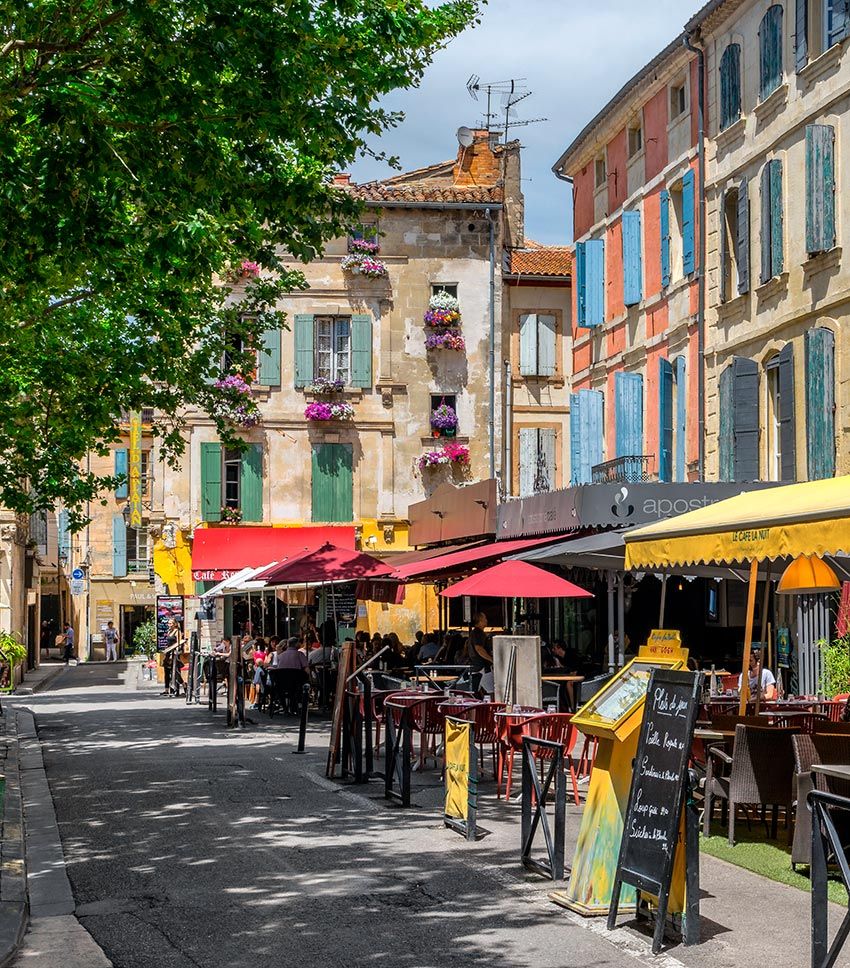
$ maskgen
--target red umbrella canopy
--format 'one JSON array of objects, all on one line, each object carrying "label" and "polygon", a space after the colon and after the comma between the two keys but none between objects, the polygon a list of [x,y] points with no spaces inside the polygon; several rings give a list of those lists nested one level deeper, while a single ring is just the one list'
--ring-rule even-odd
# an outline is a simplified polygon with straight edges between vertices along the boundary
[{"label": "red umbrella canopy", "polygon": [[316,549],[307,552],[271,568],[255,577],[265,580],[268,585],[282,585],[312,583],[323,583],[350,581],[367,578],[389,577],[394,574],[393,569],[370,555],[342,548],[330,544],[326,544]]},{"label": "red umbrella canopy", "polygon": [[477,573],[452,585],[441,593],[444,597],[479,596],[510,598],[578,598],[593,597],[592,593],[556,575],[523,561],[509,560]]}]

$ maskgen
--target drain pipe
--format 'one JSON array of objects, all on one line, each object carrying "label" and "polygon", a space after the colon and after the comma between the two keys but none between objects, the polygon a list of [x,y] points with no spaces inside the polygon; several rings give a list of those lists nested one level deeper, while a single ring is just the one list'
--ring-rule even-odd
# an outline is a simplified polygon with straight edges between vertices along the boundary
[{"label": "drain pipe", "polygon": [[489,372],[489,444],[490,452],[489,475],[492,480],[495,476],[495,381],[496,371],[495,348],[495,228],[492,210],[487,208],[486,213],[489,225]]},{"label": "drain pipe", "polygon": [[[698,348],[698,455],[699,481],[705,481],[705,320],[706,286],[705,257],[706,235],[705,140],[705,49],[692,44],[691,35],[685,33],[683,37],[684,46],[698,57],[698,144],[699,184],[699,251],[698,274],[698,320],[697,324]],[[698,31],[693,36],[698,40]]]},{"label": "drain pipe", "polygon": [[505,359],[504,364],[504,463],[502,477],[505,498],[511,496],[512,492],[512,430],[513,426],[512,403],[512,388],[511,365],[510,360]]}]

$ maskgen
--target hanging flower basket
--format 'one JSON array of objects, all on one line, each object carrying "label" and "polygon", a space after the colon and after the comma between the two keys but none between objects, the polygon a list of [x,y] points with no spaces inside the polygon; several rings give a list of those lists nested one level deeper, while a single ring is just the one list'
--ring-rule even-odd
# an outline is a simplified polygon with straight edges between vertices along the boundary
[{"label": "hanging flower basket", "polygon": [[431,426],[433,430],[438,430],[444,435],[456,433],[458,422],[457,412],[453,408],[444,402],[431,412]]},{"label": "hanging flower basket", "polygon": [[222,523],[237,524],[242,523],[243,517],[242,512],[240,508],[236,508],[225,506],[220,509],[220,519]]},{"label": "hanging flower basket", "polygon": [[427,350],[449,350],[461,352],[466,350],[465,340],[461,334],[455,331],[448,331],[429,334],[426,338],[425,345]]},{"label": "hanging flower basket", "polygon": [[221,391],[221,397],[213,403],[213,414],[221,419],[240,427],[247,428],[254,427],[260,423],[261,415],[258,407],[251,394],[251,387],[240,375],[232,374],[215,381],[214,387]]},{"label": "hanging flower basket", "polygon": [[455,328],[460,324],[461,317],[458,299],[445,292],[441,291],[433,295],[429,302],[429,307],[424,316],[425,325],[438,329]]},{"label": "hanging flower basket", "polygon": [[319,396],[329,396],[343,391],[345,387],[343,380],[336,380],[332,381],[319,378],[315,380],[310,384],[304,387],[306,392]]},{"label": "hanging flower basket", "polygon": [[454,464],[465,467],[469,465],[470,455],[468,447],[457,444],[446,444],[442,449],[423,453],[416,461],[417,468],[421,472],[435,467]]},{"label": "hanging flower basket", "polygon": [[354,253],[344,257],[341,261],[341,267],[344,272],[351,275],[359,275],[369,278],[381,278],[389,275],[385,264],[371,256],[360,253]]},{"label": "hanging flower basket", "polygon": [[380,251],[380,245],[379,241],[375,239],[359,238],[350,238],[348,242],[348,252],[352,254],[358,254],[376,256]]},{"label": "hanging flower basket", "polygon": [[354,409],[352,405],[348,403],[331,403],[315,402],[308,405],[304,412],[305,419],[314,422],[338,421],[351,420],[354,415]]}]

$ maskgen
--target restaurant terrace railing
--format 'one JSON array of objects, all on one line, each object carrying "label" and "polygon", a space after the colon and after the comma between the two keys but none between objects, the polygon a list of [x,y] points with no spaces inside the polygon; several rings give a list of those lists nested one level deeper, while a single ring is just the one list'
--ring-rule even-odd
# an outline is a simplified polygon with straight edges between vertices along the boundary
[{"label": "restaurant terrace railing", "polygon": [[626,455],[592,466],[591,471],[592,483],[636,483],[647,482],[653,479],[648,470],[651,461],[654,455]]}]

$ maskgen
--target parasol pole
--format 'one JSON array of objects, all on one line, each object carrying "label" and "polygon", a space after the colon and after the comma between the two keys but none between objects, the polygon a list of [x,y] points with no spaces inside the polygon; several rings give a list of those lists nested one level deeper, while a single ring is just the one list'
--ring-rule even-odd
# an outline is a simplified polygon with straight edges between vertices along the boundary
[{"label": "parasol pole", "polygon": [[662,576],[662,582],[659,615],[659,628],[664,629],[664,619],[666,599],[667,580],[668,576],[666,572]]},{"label": "parasol pole", "polygon": [[749,689],[749,664],[751,651],[755,601],[758,573],[758,559],[753,558],[750,567],[750,578],[748,590],[745,634],[739,706],[739,715],[745,715]]}]

